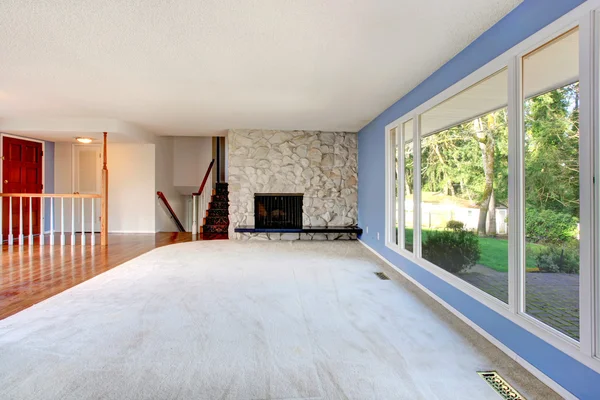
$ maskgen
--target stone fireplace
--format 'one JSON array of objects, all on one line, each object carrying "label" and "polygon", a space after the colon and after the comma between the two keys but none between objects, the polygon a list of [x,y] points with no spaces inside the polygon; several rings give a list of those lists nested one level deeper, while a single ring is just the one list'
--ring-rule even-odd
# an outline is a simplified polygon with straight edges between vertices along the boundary
[{"label": "stone fireplace", "polygon": [[254,211],[255,217],[255,226],[258,228],[273,228],[296,229],[302,228],[303,199],[303,194],[287,193],[281,193],[277,194],[269,193],[258,193],[254,195],[255,201]]},{"label": "stone fireplace", "polygon": [[302,215],[302,225],[314,227],[357,225],[357,134],[345,132],[244,130],[230,130],[228,136],[228,177],[230,196],[230,225],[229,238],[234,239],[282,239],[327,240],[351,238],[346,234],[314,233],[278,234],[234,233],[235,226],[256,225],[255,206],[255,194],[265,194],[281,195],[287,193],[303,194]]}]

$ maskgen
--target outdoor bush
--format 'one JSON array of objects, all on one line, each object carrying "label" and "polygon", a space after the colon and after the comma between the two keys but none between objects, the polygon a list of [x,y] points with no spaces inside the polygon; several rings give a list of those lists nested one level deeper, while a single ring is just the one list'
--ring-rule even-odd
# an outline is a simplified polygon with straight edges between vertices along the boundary
[{"label": "outdoor bush", "polygon": [[527,239],[536,242],[561,242],[575,238],[577,234],[577,226],[578,222],[577,218],[569,214],[557,212],[552,210],[539,210],[535,208],[528,207],[526,210],[526,217],[525,219]]},{"label": "outdoor bush", "polygon": [[458,230],[464,230],[465,225],[463,222],[455,220],[451,220],[447,222],[446,228],[448,229],[457,231]]},{"label": "outdoor bush", "polygon": [[555,273],[559,272],[573,274],[579,273],[579,253],[576,245],[557,246],[549,245],[537,253],[536,258],[536,265],[541,272],[546,272]]},{"label": "outdoor bush", "polygon": [[481,256],[481,252],[478,239],[475,233],[461,229],[454,230],[432,231],[428,233],[427,238],[423,245],[423,254],[424,258],[433,263],[450,272],[455,274],[470,268],[475,265]]}]

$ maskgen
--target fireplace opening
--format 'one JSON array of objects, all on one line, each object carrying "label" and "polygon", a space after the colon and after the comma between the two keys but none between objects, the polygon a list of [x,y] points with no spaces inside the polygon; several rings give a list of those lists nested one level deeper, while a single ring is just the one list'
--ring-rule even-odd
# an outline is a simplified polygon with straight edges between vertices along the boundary
[{"label": "fireplace opening", "polygon": [[255,228],[277,228],[302,229],[302,217],[303,197],[303,193],[257,193],[254,195],[255,203]]}]

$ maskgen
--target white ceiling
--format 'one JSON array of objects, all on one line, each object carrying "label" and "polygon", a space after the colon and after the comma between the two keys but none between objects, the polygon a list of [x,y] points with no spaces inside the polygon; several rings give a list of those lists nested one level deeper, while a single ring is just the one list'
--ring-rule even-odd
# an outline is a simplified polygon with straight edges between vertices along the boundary
[{"label": "white ceiling", "polygon": [[1,0],[0,10],[0,119],[106,119],[123,121],[159,135],[216,135],[230,128],[295,129],[357,131],[398,99],[408,92],[516,6],[522,0],[252,0],[183,0],[175,1],[153,0]]}]

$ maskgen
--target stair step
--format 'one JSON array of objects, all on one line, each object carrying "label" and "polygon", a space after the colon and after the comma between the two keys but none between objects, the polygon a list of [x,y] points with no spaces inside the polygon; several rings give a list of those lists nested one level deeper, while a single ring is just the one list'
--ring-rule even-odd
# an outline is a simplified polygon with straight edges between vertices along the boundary
[{"label": "stair step", "polygon": [[228,202],[228,195],[217,194],[212,196],[211,202]]},{"label": "stair step", "polygon": [[209,208],[212,209],[219,209],[228,210],[229,204],[228,202],[211,202]]},{"label": "stair step", "polygon": [[212,217],[227,216],[229,215],[228,208],[223,209],[209,208],[207,211],[207,217]]},{"label": "stair step", "polygon": [[224,182],[219,182],[215,184],[215,188],[211,192],[211,200],[207,211],[203,219],[203,224],[202,231],[208,233],[227,233],[229,224],[229,196],[228,183]]},{"label": "stair step", "polygon": [[202,232],[205,233],[227,233],[228,231],[228,226],[222,225],[204,225],[202,228]]},{"label": "stair step", "polygon": [[204,225],[223,225],[228,226],[229,224],[229,220],[228,216],[211,216],[204,218]]}]

